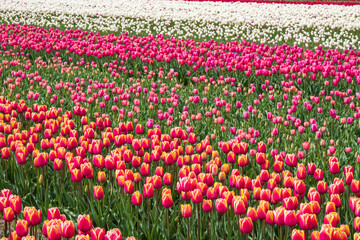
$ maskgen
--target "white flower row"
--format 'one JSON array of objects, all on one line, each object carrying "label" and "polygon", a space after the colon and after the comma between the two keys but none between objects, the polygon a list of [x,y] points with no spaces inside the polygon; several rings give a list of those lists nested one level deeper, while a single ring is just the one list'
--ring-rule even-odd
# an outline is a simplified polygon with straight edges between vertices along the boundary
[{"label": "white flower row", "polygon": [[127,31],[137,35],[160,34],[184,38],[207,39],[214,38],[218,40],[229,41],[245,39],[251,41],[275,44],[286,42],[299,45],[310,46],[314,44],[321,44],[325,47],[342,49],[351,46],[358,46],[360,29],[360,6],[318,5],[264,4],[251,3],[197,2],[158,0],[75,0],[3,0],[0,6],[0,22],[5,23],[18,23],[45,27],[74,28],[105,32],[120,32]]}]

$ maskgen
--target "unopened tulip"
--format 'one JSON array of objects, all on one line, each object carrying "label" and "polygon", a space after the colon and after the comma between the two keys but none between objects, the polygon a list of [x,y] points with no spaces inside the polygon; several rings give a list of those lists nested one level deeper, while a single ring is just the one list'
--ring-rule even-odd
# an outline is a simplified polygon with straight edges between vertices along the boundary
[{"label": "unopened tulip", "polygon": [[247,217],[239,219],[239,225],[240,231],[244,234],[248,234],[252,232],[253,228],[253,223],[250,217]]},{"label": "unopened tulip", "polygon": [[73,222],[71,221],[65,221],[61,223],[61,233],[62,237],[67,238],[72,238],[74,235],[75,231],[75,227]]},{"label": "unopened tulip", "polygon": [[104,192],[102,186],[94,186],[93,188],[94,198],[98,200],[101,200],[104,196]]},{"label": "unopened tulip", "polygon": [[184,218],[188,218],[192,216],[192,208],[190,204],[184,204],[186,205],[181,205],[181,213]]},{"label": "unopened tulip", "polygon": [[305,236],[305,232],[303,230],[293,229],[291,236],[291,240],[306,240]]},{"label": "unopened tulip", "polygon": [[25,220],[17,220],[16,227],[16,233],[19,237],[23,237],[27,235],[28,235],[28,230],[29,230],[28,226],[28,222]]}]

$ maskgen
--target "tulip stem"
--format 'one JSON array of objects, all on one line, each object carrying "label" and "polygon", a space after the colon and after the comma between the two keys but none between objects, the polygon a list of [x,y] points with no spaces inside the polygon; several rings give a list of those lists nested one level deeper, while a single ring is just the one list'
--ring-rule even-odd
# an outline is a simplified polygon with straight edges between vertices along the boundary
[{"label": "tulip stem", "polygon": [[198,224],[198,239],[200,240],[201,239],[200,234],[200,224],[201,226],[200,219],[200,206],[201,205],[197,204],[197,210]]},{"label": "tulip stem", "polygon": [[208,219],[207,234],[207,239],[209,240],[210,238],[210,233],[209,232],[211,224],[211,213],[208,214]]},{"label": "tulip stem", "polygon": [[137,239],[141,239],[139,237],[139,221],[140,223],[139,218],[139,207],[136,207],[137,211]]},{"label": "tulip stem", "polygon": [[22,178],[23,186],[23,195],[25,195],[25,183],[24,170],[24,166],[22,165],[20,165]]},{"label": "tulip stem", "polygon": [[151,233],[150,228],[150,198],[148,198],[147,205],[148,205],[147,209],[148,215],[148,223],[149,237],[150,235],[150,231]]},{"label": "tulip stem", "polygon": [[7,236],[7,224],[8,224],[5,220],[4,234],[5,239]]},{"label": "tulip stem", "polygon": [[109,176],[110,174],[109,178],[111,186],[111,193],[112,195],[113,184],[112,171],[113,170],[109,170]]},{"label": "tulip stem", "polygon": [[7,180],[7,172],[9,171],[6,170],[7,168],[7,159],[5,159],[5,178],[6,182]]},{"label": "tulip stem", "polygon": [[166,219],[167,231],[168,239],[170,239],[170,233],[169,218],[169,210],[170,209],[166,208]]},{"label": "tulip stem", "polygon": [[223,214],[223,239],[225,240],[225,214]]},{"label": "tulip stem", "polygon": [[187,219],[187,228],[188,240],[190,240],[190,229],[189,216]]}]

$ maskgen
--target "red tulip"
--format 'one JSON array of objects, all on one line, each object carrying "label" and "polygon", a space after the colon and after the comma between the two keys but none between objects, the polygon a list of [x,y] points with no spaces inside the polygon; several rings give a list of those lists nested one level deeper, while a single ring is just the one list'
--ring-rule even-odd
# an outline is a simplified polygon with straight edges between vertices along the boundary
[{"label": "red tulip", "polygon": [[90,236],[91,240],[104,240],[105,238],[105,229],[97,227],[97,228],[92,229],[90,232]]},{"label": "red tulip", "polygon": [[41,209],[37,210],[33,207],[25,207],[24,212],[24,217],[27,222],[31,225],[34,226],[40,224],[41,220]]},{"label": "red tulip", "polygon": [[49,221],[53,219],[60,219],[60,212],[58,208],[54,207],[55,208],[49,208],[47,213],[47,217]]},{"label": "red tulip", "polygon": [[100,186],[94,186],[93,188],[94,198],[98,200],[101,200],[104,196],[104,192],[102,187]]},{"label": "red tulip", "polygon": [[200,190],[198,189],[194,189],[191,193],[193,203],[198,204],[196,203],[201,203],[203,200],[203,196]]},{"label": "red tulip", "polygon": [[78,229],[82,232],[88,232],[92,227],[92,222],[89,215],[79,215],[78,218],[77,223]]},{"label": "red tulip", "polygon": [[203,198],[202,207],[205,212],[211,212],[213,207],[212,200],[208,200],[204,199]]},{"label": "red tulip", "polygon": [[97,176],[98,182],[102,183],[106,181],[106,173],[103,171],[98,171]]},{"label": "red tulip", "polygon": [[226,212],[227,212],[228,208],[228,205],[225,199],[217,199],[215,203],[215,207],[217,211],[221,214],[222,214]]},{"label": "red tulip", "polygon": [[186,205],[181,205],[181,213],[184,218],[188,218],[191,217],[192,213],[192,208],[190,204],[184,204]]},{"label": "red tulip", "polygon": [[285,225],[292,227],[296,225],[297,223],[297,221],[295,211],[292,210],[292,211],[285,210],[284,215],[284,221]]},{"label": "red tulip", "polygon": [[79,182],[83,179],[83,175],[82,174],[80,170],[79,172],[79,170],[75,168],[71,170],[71,178],[73,182]]},{"label": "red tulip", "polygon": [[2,148],[1,151],[1,156],[3,159],[7,159],[10,158],[10,149],[5,147],[6,148]]},{"label": "red tulip", "polygon": [[154,185],[151,183],[145,183],[143,186],[143,194],[145,198],[152,198],[154,194]]},{"label": "red tulip", "polygon": [[14,220],[15,216],[15,214],[11,207],[6,207],[5,209],[4,207],[3,214],[3,218],[5,222],[12,222]]},{"label": "red tulip", "polygon": [[10,240],[22,240],[22,238],[17,235],[16,232],[17,231],[13,231],[10,235]]},{"label": "red tulip", "polygon": [[28,230],[29,230],[28,226],[28,222],[24,220],[17,220],[16,227],[16,233],[19,237],[23,237],[27,235],[28,235]]},{"label": "red tulip", "polygon": [[133,193],[132,196],[131,200],[132,200],[133,205],[134,205],[138,206],[142,204],[142,200],[143,200],[142,194],[138,191],[137,191]]},{"label": "red tulip", "polygon": [[75,231],[75,227],[73,222],[71,221],[65,221],[61,223],[61,233],[62,237],[67,238],[72,238],[74,235]]},{"label": "red tulip", "polygon": [[56,224],[52,224],[47,227],[47,238],[50,240],[61,240],[61,231],[60,226]]},{"label": "red tulip", "polygon": [[300,215],[299,224],[301,229],[306,230],[311,230],[316,228],[317,226],[317,222],[316,215],[314,214],[309,214],[305,213],[305,214]]},{"label": "red tulip", "polygon": [[239,225],[240,231],[244,234],[248,234],[252,232],[253,228],[253,223],[251,219],[252,218],[246,217],[244,218],[239,219]]},{"label": "red tulip", "polygon": [[274,212],[271,210],[270,210],[266,213],[266,217],[265,220],[266,218],[266,223],[270,225],[274,225],[275,223]]},{"label": "red tulip", "polygon": [[291,236],[291,240],[306,240],[305,236],[305,232],[301,230],[293,229]]},{"label": "red tulip", "polygon": [[122,240],[122,235],[119,229],[112,229],[108,231],[107,232],[105,236],[105,240]]},{"label": "red tulip", "polygon": [[12,209],[16,215],[20,214],[21,210],[21,206],[22,204],[21,199],[20,197],[15,195],[11,195],[11,197],[9,199],[9,205]]},{"label": "red tulip", "polygon": [[317,191],[321,194],[323,194],[327,192],[327,183],[323,181],[319,181],[317,185]]},{"label": "red tulip", "polygon": [[296,197],[290,197],[283,199],[283,206],[286,208],[284,209],[290,210],[294,210],[298,208],[298,198]]},{"label": "red tulip", "polygon": [[240,199],[234,199],[234,200],[232,204],[235,214],[240,215],[244,214],[246,211],[245,203],[239,198]]},{"label": "red tulip", "polygon": [[260,141],[257,145],[257,152],[264,153],[266,153],[266,147],[265,143],[261,141],[261,143]]},{"label": "red tulip", "polygon": [[163,194],[162,197],[162,203],[163,207],[168,208],[172,206],[173,205],[173,201],[172,196],[171,194]]},{"label": "red tulip", "polygon": [[134,191],[134,185],[132,181],[131,180],[127,180],[126,182],[125,180],[125,184],[124,187],[125,193],[130,194],[132,194]]}]

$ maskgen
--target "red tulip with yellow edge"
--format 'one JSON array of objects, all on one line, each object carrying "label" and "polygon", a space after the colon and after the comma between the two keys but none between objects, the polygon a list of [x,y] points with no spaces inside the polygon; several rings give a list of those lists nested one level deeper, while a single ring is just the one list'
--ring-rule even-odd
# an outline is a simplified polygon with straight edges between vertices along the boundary
[{"label": "red tulip with yellow edge", "polygon": [[24,210],[24,217],[25,219],[29,224],[34,226],[40,224],[41,220],[41,210],[36,210],[35,207],[25,207]]},{"label": "red tulip with yellow edge", "polygon": [[265,143],[261,141],[261,143],[260,141],[257,145],[257,152],[262,153],[266,153],[266,144]]},{"label": "red tulip with yellow edge", "polygon": [[125,180],[125,184],[124,187],[125,193],[130,194],[132,194],[134,191],[134,185],[132,181],[131,180],[127,180],[126,182]]},{"label": "red tulip with yellow edge", "polygon": [[55,208],[49,208],[47,214],[47,218],[49,221],[53,219],[60,219],[60,212],[58,208],[54,207]]},{"label": "red tulip with yellow edge", "polygon": [[90,239],[93,240],[104,240],[105,238],[105,229],[97,227],[95,228],[90,230]]},{"label": "red tulip with yellow edge", "polygon": [[240,218],[239,221],[239,225],[240,231],[244,234],[248,234],[252,232],[253,228],[253,223],[250,217],[246,217],[244,218]]},{"label": "red tulip with yellow edge", "polygon": [[22,238],[17,235],[16,232],[17,231],[13,231],[10,235],[10,240],[22,240]]},{"label": "red tulip with yellow edge", "polygon": [[291,240],[306,240],[305,236],[305,232],[303,230],[293,229],[291,236]]},{"label": "red tulip with yellow edge", "polygon": [[35,240],[37,239],[33,236],[26,236],[21,239],[23,240]]},{"label": "red tulip with yellow edge", "polygon": [[[338,213],[336,212],[332,212],[330,213],[326,215],[325,215],[323,223],[325,224],[329,224],[334,227],[338,226],[337,225],[340,221],[340,217]],[[355,224],[355,219],[354,222]],[[354,227],[355,229],[355,226]]]},{"label": "red tulip with yellow edge", "polygon": [[61,233],[62,237],[66,238],[68,239],[73,237],[75,233],[75,227],[73,222],[71,221],[63,221],[61,224]]},{"label": "red tulip with yellow edge", "polygon": [[90,240],[90,236],[88,235],[77,235],[75,238],[75,240]]},{"label": "red tulip with yellow edge", "polygon": [[168,194],[162,194],[162,203],[163,207],[168,208],[172,206],[173,204],[173,202],[172,195],[167,193]]},{"label": "red tulip with yellow edge", "polygon": [[80,170],[79,170],[75,168],[73,169],[72,169],[70,173],[71,173],[71,180],[74,182],[79,182],[83,179],[83,175]]},{"label": "red tulip with yellow edge", "polygon": [[297,223],[296,215],[294,210],[285,210],[284,215],[284,222],[286,226],[292,227],[296,225]]},{"label": "red tulip with yellow edge", "polygon": [[202,206],[203,210],[206,212],[211,212],[213,208],[213,205],[211,200],[203,199]]},{"label": "red tulip with yellow edge", "polygon": [[151,183],[145,183],[143,186],[143,194],[145,198],[152,198],[154,194],[154,185]]},{"label": "red tulip with yellow edge", "polygon": [[94,186],[93,188],[94,198],[98,200],[101,200],[104,196],[104,192],[102,186]]},{"label": "red tulip with yellow edge", "polygon": [[16,215],[20,214],[21,210],[22,202],[20,197],[15,195],[11,195],[9,199],[9,205],[12,209]]},{"label": "red tulip with yellow edge", "polygon": [[19,237],[23,237],[27,235],[28,235],[29,228],[28,226],[28,222],[25,220],[17,220],[16,227],[15,226],[16,232],[16,233]]},{"label": "red tulip with yellow edge", "polygon": [[108,230],[105,236],[105,240],[122,240],[122,234],[120,230],[116,228],[117,229],[114,229]]},{"label": "red tulip with yellow edge", "polygon": [[50,240],[61,240],[61,229],[59,225],[57,224],[52,224],[47,227],[47,238]]},{"label": "red tulip with yellow edge", "polygon": [[77,225],[78,229],[82,232],[88,232],[91,228],[92,230],[92,222],[89,215],[80,215],[78,216]]}]

